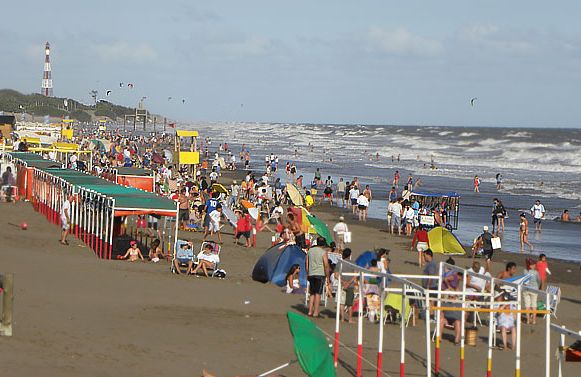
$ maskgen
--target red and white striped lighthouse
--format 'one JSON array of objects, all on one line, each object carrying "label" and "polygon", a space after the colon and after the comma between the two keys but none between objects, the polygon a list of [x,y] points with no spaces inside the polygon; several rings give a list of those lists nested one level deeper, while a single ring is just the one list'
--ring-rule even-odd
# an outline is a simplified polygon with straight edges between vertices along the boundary
[{"label": "red and white striped lighthouse", "polygon": [[51,74],[50,55],[50,44],[47,42],[45,46],[45,57],[43,77],[42,81],[41,90],[41,94],[48,97],[53,97],[53,87]]}]

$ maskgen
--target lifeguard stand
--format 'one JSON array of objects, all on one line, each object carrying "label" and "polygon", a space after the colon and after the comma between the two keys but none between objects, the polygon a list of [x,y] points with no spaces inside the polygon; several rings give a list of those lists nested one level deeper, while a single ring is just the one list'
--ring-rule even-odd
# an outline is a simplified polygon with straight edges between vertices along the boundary
[{"label": "lifeguard stand", "polygon": [[101,132],[106,132],[107,128],[106,124],[107,120],[105,119],[100,119],[98,125],[98,131]]},{"label": "lifeguard stand", "polygon": [[[178,160],[178,169],[183,165],[191,165],[194,179],[196,175],[197,166],[200,160],[197,145],[198,131],[180,130],[176,130],[175,143],[175,150]],[[188,144],[188,138],[190,139]]]},{"label": "lifeguard stand", "polygon": [[74,120],[70,119],[63,119],[62,123],[61,124],[61,136],[62,140],[72,140],[73,134],[73,124]]}]

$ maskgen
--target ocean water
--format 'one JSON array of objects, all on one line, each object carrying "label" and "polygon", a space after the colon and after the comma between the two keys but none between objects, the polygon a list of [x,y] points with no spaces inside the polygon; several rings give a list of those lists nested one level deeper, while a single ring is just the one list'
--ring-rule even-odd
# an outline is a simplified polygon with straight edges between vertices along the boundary
[{"label": "ocean water", "polygon": [[[411,126],[346,125],[257,123],[198,123],[181,126],[199,130],[203,137],[210,136],[213,148],[226,141],[237,151],[243,143],[250,148],[252,157],[251,164],[258,172],[263,169],[264,156],[272,152],[279,156],[281,168],[288,161],[295,162],[306,183],[312,178],[316,166],[321,169],[323,177],[331,175],[336,183],[341,176],[348,182],[356,175],[363,183],[371,186],[375,199],[370,206],[370,217],[385,219],[387,203],[385,199],[396,169],[401,173],[400,189],[409,174],[422,179],[421,191],[456,191],[462,196],[459,229],[455,232],[461,241],[468,245],[481,231],[483,225],[490,225],[492,201],[495,196],[502,200],[509,213],[503,237],[503,250],[519,252],[518,229],[518,216],[521,211],[527,212],[536,199],[540,199],[548,210],[542,232],[536,233],[531,225],[529,239],[535,247],[534,253],[544,252],[551,258],[581,261],[581,224],[567,224],[551,221],[567,208],[573,218],[581,212],[581,129],[468,128],[437,126],[425,127]],[[481,193],[473,193],[472,180],[476,174],[482,180]],[[495,177],[497,173],[503,174],[504,181],[502,190],[496,190]]]}]

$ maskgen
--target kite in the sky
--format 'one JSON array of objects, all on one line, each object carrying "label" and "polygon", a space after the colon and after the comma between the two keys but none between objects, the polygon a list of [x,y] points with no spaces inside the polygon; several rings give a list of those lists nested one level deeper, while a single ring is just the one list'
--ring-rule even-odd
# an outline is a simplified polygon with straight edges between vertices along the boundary
[{"label": "kite in the sky", "polygon": [[124,85],[123,81],[122,83],[121,81],[119,84],[119,87],[123,87]]},{"label": "kite in the sky", "polygon": [[111,90],[107,90],[106,92],[106,96],[111,96],[109,95],[113,92]]},{"label": "kite in the sky", "polygon": [[182,103],[185,104],[186,100],[184,99],[182,99]]},{"label": "kite in the sky", "polygon": [[475,97],[470,100],[470,104],[473,108],[475,103],[475,102],[477,99],[477,97]]},{"label": "kite in the sky", "polygon": [[128,88],[133,89],[134,85],[132,83],[128,83],[127,86]]},{"label": "kite in the sky", "polygon": [[170,101],[172,98],[170,95],[167,100]]}]

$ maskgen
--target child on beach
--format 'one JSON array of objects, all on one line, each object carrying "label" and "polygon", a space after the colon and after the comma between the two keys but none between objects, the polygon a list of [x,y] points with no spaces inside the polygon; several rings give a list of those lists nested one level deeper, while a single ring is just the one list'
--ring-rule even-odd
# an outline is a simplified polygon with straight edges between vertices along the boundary
[{"label": "child on beach", "polygon": [[126,259],[131,262],[134,262],[139,260],[140,259],[144,262],[144,258],[140,250],[137,246],[137,242],[135,241],[131,241],[130,243],[130,247],[126,252],[121,259]]},{"label": "child on beach", "polygon": [[551,275],[551,273],[548,267],[548,263],[547,260],[546,255],[542,253],[542,254],[539,255],[539,259],[537,262],[537,266],[536,268],[538,272],[540,278],[541,284],[541,288],[539,288],[543,291],[546,289],[547,275]]}]

